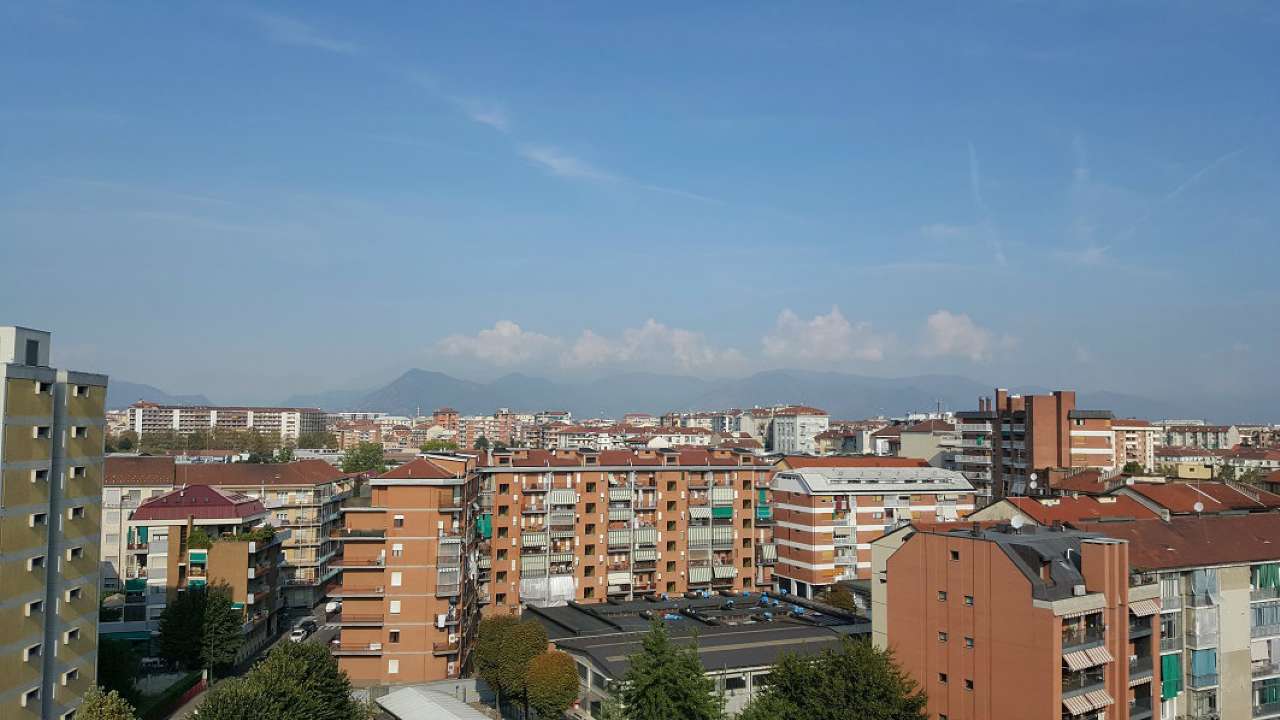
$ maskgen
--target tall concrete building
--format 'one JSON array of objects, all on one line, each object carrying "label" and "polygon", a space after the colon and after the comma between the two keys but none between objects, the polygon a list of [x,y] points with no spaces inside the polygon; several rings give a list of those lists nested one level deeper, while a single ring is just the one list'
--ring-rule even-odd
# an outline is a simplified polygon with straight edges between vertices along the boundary
[{"label": "tall concrete building", "polygon": [[268,436],[278,437],[281,442],[296,441],[301,434],[322,432],[326,430],[327,414],[318,408],[251,407],[231,406],[186,406],[164,405],[139,400],[128,408],[128,427],[140,436],[150,433],[174,432],[180,435],[189,435],[196,432],[231,431],[256,431]]},{"label": "tall concrete building", "polygon": [[96,677],[99,585],[99,532],[107,377],[101,375],[50,368],[50,333],[11,325],[0,329],[0,658],[0,718],[17,720],[70,718]]}]

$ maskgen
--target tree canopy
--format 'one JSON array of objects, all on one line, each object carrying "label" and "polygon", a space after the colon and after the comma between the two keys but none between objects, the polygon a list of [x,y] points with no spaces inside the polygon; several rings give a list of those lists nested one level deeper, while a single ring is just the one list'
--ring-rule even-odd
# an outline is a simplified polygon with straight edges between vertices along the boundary
[{"label": "tree canopy", "polygon": [[225,586],[189,587],[182,591],[167,605],[160,618],[159,647],[161,655],[189,669],[210,668],[216,671],[224,670],[233,663],[245,640],[241,630],[244,621],[242,612],[232,607],[230,589]]},{"label": "tree canopy", "polygon": [[751,702],[739,716],[739,720],[927,720],[925,695],[895,663],[887,652],[877,649],[867,641],[845,638],[838,649],[827,649],[816,655],[802,656],[787,653],[772,669],[766,689]]},{"label": "tree canopy", "polygon": [[542,624],[532,620],[520,621],[510,616],[497,616],[481,620],[475,655],[476,673],[499,695],[499,699],[518,700],[527,706],[529,702],[529,674],[532,661],[547,651],[548,639]]},{"label": "tree canopy", "polygon": [[133,706],[115,690],[105,693],[98,686],[93,686],[85,694],[82,702],[76,712],[76,717],[85,720],[136,720]]},{"label": "tree canopy", "polygon": [[448,452],[458,450],[457,444],[451,441],[438,439],[436,440],[428,440],[419,448],[423,453],[437,452]]},{"label": "tree canopy", "polygon": [[138,696],[133,682],[140,674],[140,659],[137,653],[127,641],[104,637],[99,639],[98,652],[98,681],[106,692],[117,691],[121,697],[135,702]]},{"label": "tree canopy", "polygon": [[624,716],[629,720],[667,720],[672,717],[688,720],[719,720],[723,715],[723,699],[716,694],[714,682],[706,676],[694,645],[680,647],[673,643],[665,626],[661,621],[655,621],[643,640],[641,650],[629,658],[629,666],[621,692],[621,701]]},{"label": "tree canopy", "polygon": [[198,711],[198,720],[291,720],[298,717],[313,720],[369,720],[369,708],[352,698],[350,681],[325,646],[314,643],[285,643],[278,645],[244,677],[223,682],[210,691]]},{"label": "tree canopy", "polygon": [[817,600],[837,608],[851,612],[855,612],[857,607],[853,593],[844,585],[840,584],[836,584],[818,594]]},{"label": "tree canopy", "polygon": [[533,658],[529,665],[527,677],[528,705],[537,712],[539,718],[546,720],[558,720],[578,697],[579,680],[573,659],[564,652],[552,651],[543,653]]},{"label": "tree canopy", "polygon": [[385,471],[384,449],[380,443],[362,442],[346,451],[342,457],[341,464],[342,471],[347,473],[374,472],[380,473]]},{"label": "tree canopy", "polygon": [[332,433],[328,432],[305,432],[299,434],[296,444],[296,448],[309,449],[319,449],[336,448],[338,444],[336,436]]}]

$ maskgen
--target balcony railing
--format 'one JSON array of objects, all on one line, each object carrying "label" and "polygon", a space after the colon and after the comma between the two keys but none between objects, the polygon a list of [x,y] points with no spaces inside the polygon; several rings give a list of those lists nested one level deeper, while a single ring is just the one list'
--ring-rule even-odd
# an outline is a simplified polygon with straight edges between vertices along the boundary
[{"label": "balcony railing", "polygon": [[1151,696],[1146,696],[1137,698],[1129,703],[1129,720],[1146,720],[1152,717],[1153,704]]},{"label": "balcony railing", "polygon": [[1280,635],[1280,624],[1268,624],[1266,625],[1255,625],[1251,627],[1251,637],[1257,638],[1262,637],[1275,636]]},{"label": "balcony railing", "polygon": [[356,626],[381,626],[384,622],[384,616],[381,614],[360,614],[343,612],[338,620],[339,625]]},{"label": "balcony railing", "polygon": [[459,644],[456,640],[452,642],[433,642],[432,645],[433,654],[438,655],[445,655],[458,653],[459,648]]},{"label": "balcony railing", "polygon": [[1138,681],[1142,679],[1152,677],[1153,673],[1153,660],[1151,656],[1130,658],[1129,665],[1129,669],[1130,681]]},{"label": "balcony railing", "polygon": [[1105,636],[1105,626],[1096,625],[1085,627],[1069,627],[1063,629],[1062,638],[1063,651],[1080,646],[1103,643]]},{"label": "balcony railing", "polygon": [[334,647],[334,653],[340,655],[381,655],[382,651],[382,647],[381,643],[341,643]]},{"label": "balcony railing", "polygon": [[356,529],[343,527],[333,530],[330,534],[330,539],[343,540],[381,540],[385,538],[385,529]]},{"label": "balcony railing", "polygon": [[1168,652],[1181,650],[1184,645],[1183,639],[1180,633],[1172,635],[1162,635],[1160,641],[1160,650],[1163,652]]},{"label": "balcony railing", "polygon": [[1269,718],[1276,716],[1280,716],[1280,702],[1273,702],[1253,706],[1251,716],[1256,719]]},{"label": "balcony railing", "polygon": [[1210,688],[1218,685],[1219,677],[1215,672],[1211,674],[1191,674],[1189,677],[1189,686],[1193,688]]},{"label": "balcony railing", "polygon": [[1280,675],[1280,661],[1266,660],[1261,661],[1256,661],[1251,667],[1251,674],[1254,679],[1271,676]]}]

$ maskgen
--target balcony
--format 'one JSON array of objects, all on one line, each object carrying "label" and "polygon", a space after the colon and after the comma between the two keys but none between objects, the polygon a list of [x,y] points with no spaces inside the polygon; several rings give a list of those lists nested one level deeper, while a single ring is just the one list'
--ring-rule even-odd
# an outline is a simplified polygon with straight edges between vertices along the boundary
[{"label": "balcony", "polygon": [[1180,633],[1167,635],[1162,635],[1160,641],[1160,649],[1162,653],[1178,651],[1182,650],[1184,645],[1183,639]]},{"label": "balcony", "polygon": [[457,640],[446,642],[432,642],[432,649],[433,655],[441,656],[445,655],[456,654],[459,650],[460,645]]},{"label": "balcony", "polygon": [[382,654],[382,643],[340,643],[334,647],[333,654],[340,656],[376,656]]},{"label": "balcony", "polygon": [[1151,656],[1143,656],[1145,657],[1130,658],[1129,663],[1129,667],[1130,683],[1151,679],[1153,675],[1153,660]]},{"label": "balcony", "polygon": [[380,541],[385,539],[385,529],[356,529],[343,527],[333,530],[330,534],[331,539],[342,541]]},{"label": "balcony", "polygon": [[1083,627],[1067,627],[1062,630],[1062,645],[1064,653],[1070,649],[1077,649],[1083,646],[1102,644],[1105,638],[1105,626],[1101,625]]},{"label": "balcony", "polygon": [[1128,627],[1128,639],[1134,640],[1151,636],[1153,632],[1150,618],[1131,618]]},{"label": "balcony", "polygon": [[1218,686],[1219,678],[1218,674],[1214,673],[1212,674],[1190,674],[1188,686],[1195,689],[1211,688]]},{"label": "balcony", "polygon": [[349,613],[343,612],[339,618],[338,623],[343,626],[360,627],[375,627],[384,625],[384,616],[381,614],[365,614]]},{"label": "balcony", "polygon": [[386,566],[384,558],[343,558],[337,558],[331,563],[331,567],[341,568],[345,570],[380,569]]},{"label": "balcony", "polygon": [[1280,717],[1280,702],[1274,702],[1257,705],[1253,705],[1252,710],[1251,717],[1257,720],[1265,718],[1271,718]]},{"label": "balcony", "polygon": [[1251,627],[1251,637],[1256,638],[1280,636],[1280,624],[1269,624],[1267,625],[1256,625]]},{"label": "balcony", "polygon": [[1263,660],[1254,662],[1251,667],[1251,677],[1256,680],[1276,676],[1280,676],[1280,661],[1276,660]]},{"label": "balcony", "polygon": [[385,586],[368,587],[360,588],[340,586],[329,593],[329,597],[341,599],[342,598],[380,598],[384,596],[385,592]]},{"label": "balcony", "polygon": [[1134,700],[1129,703],[1129,720],[1149,720],[1152,716],[1153,710],[1152,699],[1149,695]]},{"label": "balcony", "polygon": [[1259,601],[1280,599],[1280,588],[1256,588],[1251,590],[1250,597],[1251,601]]}]

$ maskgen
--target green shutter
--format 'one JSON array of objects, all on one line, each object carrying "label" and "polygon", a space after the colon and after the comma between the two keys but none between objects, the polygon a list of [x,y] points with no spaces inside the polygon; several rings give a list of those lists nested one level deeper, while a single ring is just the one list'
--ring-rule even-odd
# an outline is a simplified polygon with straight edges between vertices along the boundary
[{"label": "green shutter", "polygon": [[1182,682],[1181,653],[1174,653],[1161,656],[1161,679],[1162,683],[1161,697],[1162,701],[1171,699],[1177,696],[1182,690]]}]

